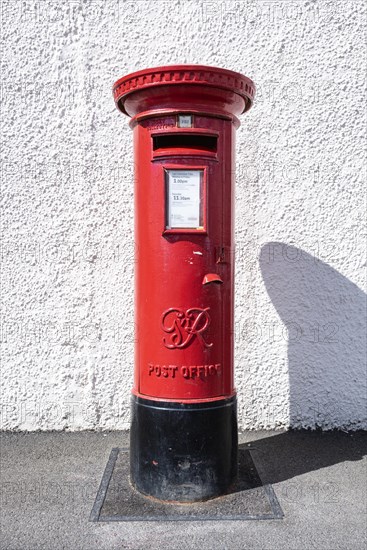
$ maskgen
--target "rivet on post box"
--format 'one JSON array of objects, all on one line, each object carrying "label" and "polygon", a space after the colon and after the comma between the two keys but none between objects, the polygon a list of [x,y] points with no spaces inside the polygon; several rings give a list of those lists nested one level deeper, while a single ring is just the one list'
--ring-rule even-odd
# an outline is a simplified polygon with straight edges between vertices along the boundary
[{"label": "rivet on post box", "polygon": [[137,329],[130,443],[130,475],[133,486],[142,493],[167,501],[191,502],[204,500],[224,494],[235,485],[237,473],[237,420],[233,365],[234,303],[234,237],[235,133],[240,124],[237,117],[251,108],[255,91],[254,82],[239,73],[214,67],[188,65],[152,68],[129,74],[116,82],[112,91],[118,110],[131,118],[130,125],[133,130],[135,169],[135,236],[138,255],[135,271],[135,316]]}]

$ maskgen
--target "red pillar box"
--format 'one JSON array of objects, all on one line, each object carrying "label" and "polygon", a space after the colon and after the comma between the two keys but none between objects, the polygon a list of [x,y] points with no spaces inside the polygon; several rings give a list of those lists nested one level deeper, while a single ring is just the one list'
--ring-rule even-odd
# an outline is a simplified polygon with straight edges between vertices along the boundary
[{"label": "red pillar box", "polygon": [[132,118],[130,124],[134,134],[135,174],[135,237],[138,254],[135,276],[137,341],[135,355],[135,377],[132,400],[131,449],[131,481],[140,492],[165,500],[188,501],[202,500],[225,493],[236,480],[237,464],[237,440],[236,397],[233,378],[234,240],[235,132],[239,125],[237,117],[251,107],[255,89],[253,82],[241,74],[227,70],[203,66],[179,65],[141,70],[117,80],[113,90],[116,105],[121,112]]}]

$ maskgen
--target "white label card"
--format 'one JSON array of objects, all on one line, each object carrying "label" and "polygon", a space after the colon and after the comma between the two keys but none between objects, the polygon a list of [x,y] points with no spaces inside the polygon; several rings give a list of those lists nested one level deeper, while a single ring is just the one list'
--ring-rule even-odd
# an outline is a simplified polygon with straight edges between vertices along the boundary
[{"label": "white label card", "polygon": [[188,128],[192,127],[192,116],[190,115],[179,115],[179,117],[178,122],[179,122],[178,126],[181,128]]},{"label": "white label card", "polygon": [[203,172],[202,170],[167,170],[168,177],[167,186],[168,211],[167,214],[167,229],[172,228],[201,228],[201,179]]}]

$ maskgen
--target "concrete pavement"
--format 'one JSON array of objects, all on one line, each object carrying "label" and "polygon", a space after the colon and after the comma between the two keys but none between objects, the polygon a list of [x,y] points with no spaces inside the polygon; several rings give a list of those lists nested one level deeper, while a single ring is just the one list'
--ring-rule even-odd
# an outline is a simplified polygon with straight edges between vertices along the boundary
[{"label": "concrete pavement", "polygon": [[76,550],[145,549],[215,549],[307,550],[312,549],[335,550],[366,550],[366,466],[367,440],[365,432],[306,432],[250,432],[239,435],[241,444],[252,450],[252,456],[263,481],[272,485],[285,515],[284,520],[242,521],[90,523],[88,519],[111,448],[128,446],[127,432],[93,433],[89,432],[69,433],[2,433],[1,441],[1,548],[9,550],[64,549]]}]

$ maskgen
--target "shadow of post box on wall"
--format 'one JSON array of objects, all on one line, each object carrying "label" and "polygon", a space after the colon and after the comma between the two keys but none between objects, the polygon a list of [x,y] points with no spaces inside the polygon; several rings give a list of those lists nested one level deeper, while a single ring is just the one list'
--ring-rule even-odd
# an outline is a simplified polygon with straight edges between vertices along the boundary
[{"label": "shadow of post box on wall", "polygon": [[251,108],[255,90],[253,82],[239,73],[213,67],[180,65],[147,69],[126,76],[117,81],[113,90],[115,102],[120,111],[132,118],[130,122],[134,137],[135,173],[135,236],[138,253],[135,276],[137,343],[135,353],[135,375],[132,399],[131,445],[130,454],[132,483],[139,492],[167,501],[191,502],[203,500],[226,493],[237,480],[237,434],[236,403],[233,370],[234,260],[234,232],[235,132],[239,125],[238,116]]}]

